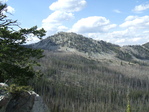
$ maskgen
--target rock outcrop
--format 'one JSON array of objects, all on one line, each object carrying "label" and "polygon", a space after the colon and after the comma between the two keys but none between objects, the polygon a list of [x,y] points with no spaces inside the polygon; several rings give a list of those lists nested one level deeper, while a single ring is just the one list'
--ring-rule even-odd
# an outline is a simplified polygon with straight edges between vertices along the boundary
[{"label": "rock outcrop", "polygon": [[[28,92],[24,92],[17,94],[9,94],[9,95],[7,94],[3,91],[1,91],[0,94],[0,112],[50,112],[50,111],[44,102],[43,103],[42,97],[41,97],[33,91]],[[1,88],[1,84],[0,86]],[[6,94],[3,94],[4,93]]]},{"label": "rock outcrop", "polygon": [[4,83],[0,83],[0,112],[5,112],[5,108],[8,103],[9,102],[10,98],[6,91],[5,90],[6,87],[8,87],[8,85]]}]

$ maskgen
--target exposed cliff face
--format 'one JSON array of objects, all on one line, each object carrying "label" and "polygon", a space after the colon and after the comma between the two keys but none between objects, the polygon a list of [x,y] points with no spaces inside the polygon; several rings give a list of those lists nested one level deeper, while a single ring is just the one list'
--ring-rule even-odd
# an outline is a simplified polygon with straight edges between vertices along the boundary
[{"label": "exposed cliff face", "polygon": [[0,112],[50,112],[50,111],[46,105],[43,101],[41,97],[39,95],[32,91],[30,92],[23,92],[18,94],[10,95],[9,93],[9,95],[5,93],[6,94],[2,94],[5,92],[3,91],[1,91],[0,94]]}]

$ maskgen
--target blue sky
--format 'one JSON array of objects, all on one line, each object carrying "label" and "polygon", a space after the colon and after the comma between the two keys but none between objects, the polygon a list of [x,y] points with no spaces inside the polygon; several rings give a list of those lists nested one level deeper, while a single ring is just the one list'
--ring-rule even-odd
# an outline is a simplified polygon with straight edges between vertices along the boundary
[{"label": "blue sky", "polygon": [[[36,25],[40,28],[44,28],[47,32],[47,37],[61,31],[70,32],[75,32],[84,36],[98,40],[102,40],[116,44],[121,45],[128,45],[143,44],[149,41],[149,0],[43,0],[15,0],[0,0],[6,2],[8,5],[8,10],[13,14],[9,17],[19,22],[23,28],[28,28]],[[32,42],[38,41],[36,38],[31,38]]]}]

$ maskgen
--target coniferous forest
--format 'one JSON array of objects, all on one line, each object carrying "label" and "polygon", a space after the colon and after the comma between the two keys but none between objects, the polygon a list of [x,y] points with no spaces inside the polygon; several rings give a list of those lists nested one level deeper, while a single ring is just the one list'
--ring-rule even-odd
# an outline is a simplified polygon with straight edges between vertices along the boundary
[{"label": "coniferous forest", "polygon": [[[36,92],[43,96],[45,103],[51,108],[52,112],[124,112],[128,112],[128,104],[130,107],[132,112],[148,112],[149,110],[148,103],[149,105],[149,93],[148,66],[145,66],[137,64],[133,64],[121,62],[116,64],[109,60],[109,62],[102,62],[95,60],[85,58],[81,56],[63,53],[57,53],[45,51],[45,57],[40,60],[41,65],[40,70],[45,74],[40,81],[36,80],[33,84]],[[129,100],[129,105],[128,103]]]}]

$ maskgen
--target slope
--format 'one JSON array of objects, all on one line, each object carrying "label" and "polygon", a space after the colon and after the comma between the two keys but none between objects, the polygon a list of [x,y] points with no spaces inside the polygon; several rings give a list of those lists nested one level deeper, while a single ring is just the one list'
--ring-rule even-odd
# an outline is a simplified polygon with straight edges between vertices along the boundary
[{"label": "slope", "polygon": [[[52,110],[52,112],[125,112],[127,103],[127,94],[129,94],[132,111],[137,112],[145,112],[149,111],[148,102],[149,104],[149,95],[148,88],[149,90],[148,64],[147,59],[148,48],[143,46],[125,46],[123,47],[102,41],[97,41],[82,36],[74,33],[67,33],[64,32],[51,36],[44,40],[38,43],[28,46],[35,48],[40,48],[44,49],[45,58],[40,59],[41,67],[35,69],[40,69],[44,74],[43,79],[39,81],[35,79],[32,84],[35,88],[35,91],[41,94],[44,98],[44,100],[49,106]],[[136,54],[141,56],[144,53],[143,58],[136,56]],[[147,64],[142,65],[143,62]]]}]

